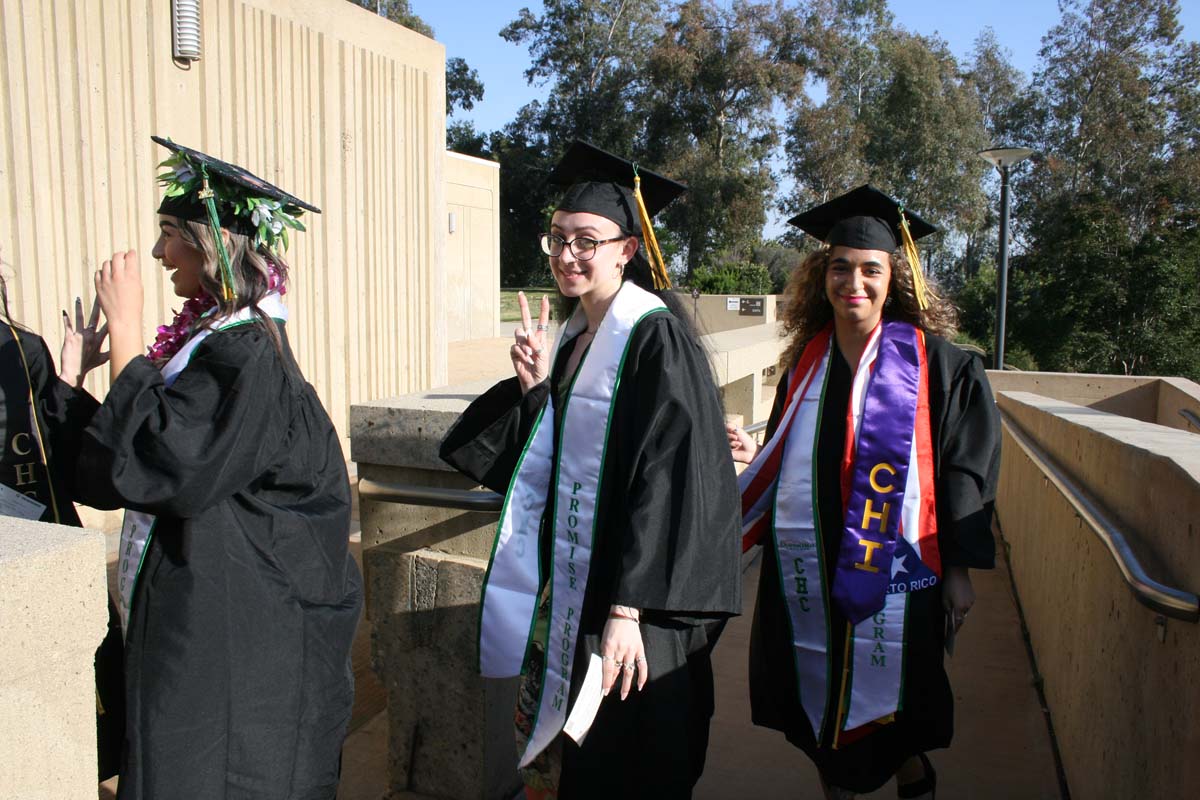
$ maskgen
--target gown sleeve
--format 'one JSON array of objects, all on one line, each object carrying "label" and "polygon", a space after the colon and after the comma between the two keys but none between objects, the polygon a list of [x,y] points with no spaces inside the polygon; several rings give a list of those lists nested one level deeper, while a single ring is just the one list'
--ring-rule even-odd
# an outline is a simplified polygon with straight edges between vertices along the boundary
[{"label": "gown sleeve", "polygon": [[62,381],[55,371],[52,356],[43,339],[37,338],[37,358],[31,357],[30,369],[34,380],[36,400],[46,442],[46,448],[56,486],[61,487],[73,500],[77,493],[74,486],[75,471],[74,466],[78,459],[82,434],[88,423],[99,407],[99,403],[84,389],[78,389]]},{"label": "gown sleeve", "polygon": [[1001,436],[999,415],[981,360],[966,356],[965,361],[956,372],[949,388],[939,439],[940,461],[936,491],[937,496],[940,552],[944,565],[988,569],[994,567],[995,547],[991,524],[999,473]]},{"label": "gown sleeve", "polygon": [[80,501],[102,510],[123,507],[158,515],[188,519],[251,484],[287,447],[290,390],[279,357],[266,333],[250,325],[233,332],[214,333],[198,347],[192,360],[169,389],[157,367],[140,355],[124,368],[83,434],[76,481]]},{"label": "gown sleeve", "polygon": [[472,402],[447,433],[440,446],[439,457],[448,464],[492,490],[501,494],[506,493],[522,451],[538,415],[547,404],[549,397],[549,381],[544,381],[523,395],[516,377],[500,382]]},{"label": "gown sleeve", "polygon": [[613,602],[651,611],[662,611],[685,617],[720,616],[740,613],[740,505],[735,472],[724,429],[724,417],[707,357],[672,317],[644,321],[648,335],[632,345],[623,374],[622,399],[609,441],[622,449],[618,462],[627,481],[623,498],[625,519],[623,545]]}]

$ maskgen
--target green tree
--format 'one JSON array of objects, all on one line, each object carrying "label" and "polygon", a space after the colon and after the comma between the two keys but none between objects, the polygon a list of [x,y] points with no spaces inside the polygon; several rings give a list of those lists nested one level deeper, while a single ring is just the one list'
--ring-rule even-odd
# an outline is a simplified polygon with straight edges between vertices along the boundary
[{"label": "green tree", "polygon": [[713,252],[736,251],[743,253],[759,241],[768,203],[777,185],[767,162],[779,142],[779,127],[773,111],[778,103],[792,104],[802,92],[807,55],[800,17],[781,3],[734,2],[728,9],[708,0],[689,0],[678,5],[650,56],[647,95],[647,142],[651,160],[688,184],[690,192],[666,211],[663,217],[684,259],[687,280]]},{"label": "green tree", "polygon": [[1196,208],[1200,199],[1200,162],[1197,158],[1200,129],[1200,45],[1180,40],[1176,0],[1063,0],[1061,21],[1044,38],[1040,65],[1028,94],[1017,104],[1009,125],[1045,154],[1014,183],[1024,253],[1014,259],[1010,312],[1012,338],[1030,348],[1043,368],[1141,374],[1170,371],[1198,377],[1193,344],[1200,336],[1200,299],[1197,294]]},{"label": "green tree", "polygon": [[826,92],[822,102],[802,102],[789,119],[786,148],[789,170],[796,187],[786,204],[789,209],[803,208],[867,181],[892,194],[940,226],[948,235],[921,243],[927,268],[945,273],[957,262],[954,249],[967,234],[979,230],[988,211],[981,183],[986,166],[976,155],[989,141],[979,94],[943,41],[896,28],[883,0],[812,0],[809,19],[815,30],[814,71]]}]

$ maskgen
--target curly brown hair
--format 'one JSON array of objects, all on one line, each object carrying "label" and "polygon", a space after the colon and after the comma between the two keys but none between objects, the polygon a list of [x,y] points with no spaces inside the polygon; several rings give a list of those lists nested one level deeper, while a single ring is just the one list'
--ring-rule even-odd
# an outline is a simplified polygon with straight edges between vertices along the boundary
[{"label": "curly brown hair", "polygon": [[[781,361],[782,366],[789,367],[798,359],[805,345],[833,319],[833,310],[826,296],[825,277],[830,259],[830,248],[824,247],[809,255],[792,274],[784,291],[781,319],[783,334],[790,339]],[[920,309],[914,288],[912,272],[907,259],[901,249],[890,253],[891,275],[884,313],[886,317],[909,322],[927,333],[945,337],[953,336],[957,328],[958,314],[953,304],[939,293],[933,283],[929,284],[926,297],[928,305],[924,312]]]}]

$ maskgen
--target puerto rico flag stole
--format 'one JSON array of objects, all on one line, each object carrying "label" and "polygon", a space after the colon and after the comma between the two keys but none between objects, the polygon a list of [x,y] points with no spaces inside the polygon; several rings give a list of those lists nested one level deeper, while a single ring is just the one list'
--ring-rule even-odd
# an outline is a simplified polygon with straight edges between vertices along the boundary
[{"label": "puerto rico flag stole", "polygon": [[[822,530],[818,510],[816,455],[830,364],[836,344],[831,325],[809,342],[790,375],[784,409],[773,437],[741,476],[744,549],[771,535],[778,557],[779,581],[788,615],[800,701],[817,741],[849,742],[892,720],[901,706],[908,593],[937,585],[940,579],[925,333],[909,323],[884,319],[872,333],[854,376],[846,417],[846,439],[841,467],[841,489],[845,513],[838,530]],[[831,676],[831,607],[847,620],[843,672]],[[825,540],[832,536],[838,539],[836,564],[826,564]]]}]

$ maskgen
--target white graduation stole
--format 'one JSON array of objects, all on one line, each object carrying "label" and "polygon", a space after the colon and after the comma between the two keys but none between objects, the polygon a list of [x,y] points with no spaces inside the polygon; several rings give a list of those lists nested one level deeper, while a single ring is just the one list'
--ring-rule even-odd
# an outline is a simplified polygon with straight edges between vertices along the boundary
[{"label": "white graduation stole", "polygon": [[[155,515],[126,509],[120,539],[118,573],[118,606],[123,632],[127,632],[129,616],[135,587],[156,520]],[[251,322],[258,317],[250,307],[245,307],[205,328],[197,331],[161,369],[165,385],[170,387],[189,363],[198,345],[213,332],[234,327]],[[272,292],[264,297],[258,304],[260,311],[280,323],[287,322],[287,309],[278,293]]]},{"label": "white graduation stole", "polygon": [[[550,620],[545,672],[534,727],[519,765],[526,766],[555,738],[565,724],[575,650],[593,546],[596,507],[613,405],[625,356],[634,329],[646,315],[667,310],[658,297],[626,281],[613,301],[577,371],[566,402],[559,459],[553,462],[554,415],[544,407],[534,426],[505,499],[481,600],[480,665],[484,677],[512,677],[521,673],[536,613],[540,585],[538,536],[552,479],[556,488],[551,513],[553,549],[551,569]],[[553,365],[563,344],[586,327],[587,319],[578,307],[556,342]]]}]

